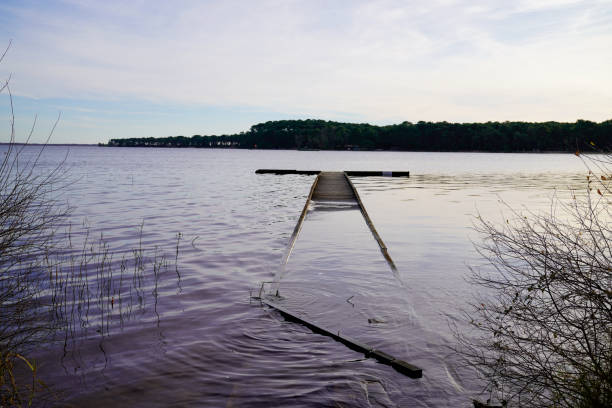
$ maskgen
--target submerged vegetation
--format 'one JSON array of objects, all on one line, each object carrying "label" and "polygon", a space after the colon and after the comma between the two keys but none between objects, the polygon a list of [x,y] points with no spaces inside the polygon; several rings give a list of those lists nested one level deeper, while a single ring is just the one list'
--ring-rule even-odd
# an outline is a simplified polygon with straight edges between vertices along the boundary
[{"label": "submerged vegetation", "polygon": [[308,119],[310,120],[286,120],[265,122],[252,126],[249,131],[231,135],[213,136],[195,135],[191,137],[182,136],[112,139],[108,142],[108,146],[143,147],[247,148],[277,149],[368,150],[445,151],[526,152],[572,152],[582,150],[592,142],[598,146],[612,146],[612,120],[599,123],[582,120],[571,123],[547,122],[540,123],[522,122],[452,123],[444,122],[404,122],[396,125],[380,126]]},{"label": "submerged vegetation", "polygon": [[[27,153],[11,143],[0,167],[0,406],[26,406],[48,400],[57,402],[62,392],[45,386],[32,355],[46,347],[56,347],[60,356],[69,357],[75,366],[71,372],[78,374],[86,364],[80,361],[79,347],[84,341],[100,342],[99,348],[104,353],[102,342],[133,319],[148,314],[159,326],[158,287],[169,282],[178,282],[179,290],[181,278],[178,267],[169,268],[169,260],[158,248],[148,249],[143,248],[143,225],[140,226],[139,240],[129,251],[113,252],[104,237],[90,238],[90,227],[84,226],[75,232],[67,222],[70,209],[57,200],[58,189],[65,187],[66,175],[61,165],[49,171],[42,169],[38,162],[39,150],[28,160],[36,148],[30,148]],[[178,261],[181,234],[172,249],[174,262]]]},{"label": "submerged vegetation", "polygon": [[[12,97],[7,79],[0,87],[0,93],[7,92],[10,109],[9,140],[0,163],[0,407],[16,407],[29,406],[47,401],[57,403],[61,390],[50,389],[41,378],[33,355],[44,347],[56,347],[64,356],[72,355],[73,360],[78,359],[78,345],[85,341],[99,341],[103,353],[101,341],[124,326],[130,319],[147,311],[147,304],[152,303],[148,309],[159,322],[158,303],[158,285],[166,276],[180,285],[180,274],[177,265],[170,271],[167,259],[157,248],[149,250],[143,249],[141,224],[139,241],[131,251],[115,255],[103,237],[91,240],[88,226],[73,232],[69,222],[70,209],[61,199],[61,194],[71,182],[62,162],[50,168],[40,163],[46,146],[36,147],[16,144]],[[176,241],[174,261],[178,260],[181,234]]]}]

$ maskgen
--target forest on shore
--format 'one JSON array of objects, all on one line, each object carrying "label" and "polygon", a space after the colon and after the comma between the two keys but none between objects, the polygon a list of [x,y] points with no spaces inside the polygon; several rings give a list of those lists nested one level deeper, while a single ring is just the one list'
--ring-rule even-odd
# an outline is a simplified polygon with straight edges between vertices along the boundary
[{"label": "forest on shore", "polygon": [[280,149],[362,150],[439,151],[531,152],[574,152],[586,149],[609,150],[612,145],[612,119],[599,123],[583,120],[572,123],[556,122],[489,122],[483,123],[411,122],[382,126],[308,119],[271,121],[254,125],[248,131],[230,135],[211,136],[195,135],[190,137],[180,136],[111,139],[107,145],[125,147],[168,147]]}]

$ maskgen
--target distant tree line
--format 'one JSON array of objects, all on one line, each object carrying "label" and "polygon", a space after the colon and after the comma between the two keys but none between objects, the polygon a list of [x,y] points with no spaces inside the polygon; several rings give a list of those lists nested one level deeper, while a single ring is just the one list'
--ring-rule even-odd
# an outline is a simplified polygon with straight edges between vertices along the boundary
[{"label": "distant tree line", "polygon": [[195,135],[191,137],[179,136],[162,137],[111,139],[108,146],[227,148],[292,149],[351,150],[456,151],[523,152],[561,151],[572,152],[592,146],[605,150],[612,148],[612,120],[599,123],[579,119],[574,123],[544,122],[539,123],[523,122],[497,122],[475,123],[421,122],[416,123],[406,122],[394,125],[381,126],[308,119],[271,121],[254,125],[249,131],[231,135],[211,136]]}]

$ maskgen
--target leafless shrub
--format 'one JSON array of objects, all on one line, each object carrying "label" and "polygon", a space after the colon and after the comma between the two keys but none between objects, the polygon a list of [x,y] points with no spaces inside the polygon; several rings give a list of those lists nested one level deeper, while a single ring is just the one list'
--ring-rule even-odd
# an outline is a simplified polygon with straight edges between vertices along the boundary
[{"label": "leafless shrub", "polygon": [[482,373],[492,390],[499,392],[499,399],[522,406],[587,407],[612,407],[612,258],[609,195],[609,176],[606,158],[594,157],[587,160],[587,164],[596,163],[601,173],[597,177],[589,170],[586,192],[575,192],[570,201],[553,198],[550,213],[538,213],[508,209],[510,216],[501,226],[477,216],[475,227],[484,240],[477,247],[480,253],[495,268],[472,268],[471,280],[482,293],[466,316],[474,332],[470,334],[459,334],[460,349],[468,363]]},{"label": "leafless shrub", "polygon": [[[8,95],[10,110],[10,123],[6,148],[0,161],[0,405],[13,406],[30,405],[36,390],[43,385],[37,378],[37,370],[35,364],[22,355],[53,331],[54,323],[40,306],[41,280],[42,266],[47,254],[53,245],[55,228],[68,212],[68,208],[57,202],[56,189],[65,183],[62,164],[47,172],[39,172],[38,163],[44,147],[24,155],[24,149],[34,131],[35,121],[24,145],[15,144],[15,127],[12,97],[9,78],[0,85],[0,92]],[[14,373],[15,367],[24,367],[31,371],[31,382],[25,386],[20,385]],[[11,44],[0,57],[1,63]]]},{"label": "leafless shrub", "polygon": [[[0,85],[0,94],[4,92],[8,99],[10,110],[8,139],[0,163],[0,406],[27,406],[46,400],[57,401],[56,396],[38,376],[37,364],[29,357],[33,349],[55,343],[63,344],[64,353],[73,353],[77,343],[92,334],[101,338],[108,337],[114,329],[121,329],[126,321],[136,315],[144,313],[148,296],[153,296],[153,307],[159,323],[158,307],[158,281],[168,269],[166,257],[155,249],[152,258],[142,246],[142,225],[138,245],[129,255],[113,260],[113,253],[103,238],[91,240],[87,229],[80,249],[73,247],[70,232],[61,232],[71,209],[59,199],[70,181],[62,160],[57,166],[49,168],[39,163],[47,143],[39,147],[28,145],[36,124],[35,120],[24,143],[18,144],[15,137],[15,118],[9,78]],[[175,248],[175,261],[178,261],[180,233]],[[0,57],[0,64],[6,53],[6,49]],[[174,267],[180,283],[178,267]],[[47,138],[47,142],[53,133],[54,126]]]}]

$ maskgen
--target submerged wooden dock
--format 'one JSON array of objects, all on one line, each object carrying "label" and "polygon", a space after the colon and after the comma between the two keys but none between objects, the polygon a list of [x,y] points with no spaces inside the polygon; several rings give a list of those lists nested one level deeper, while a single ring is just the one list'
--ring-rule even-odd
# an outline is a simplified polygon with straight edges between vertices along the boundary
[{"label": "submerged wooden dock", "polygon": [[[287,263],[304,220],[307,211],[311,201],[334,201],[353,202],[358,205],[366,223],[374,238],[377,242],[383,256],[393,271],[396,271],[396,267],[392,259],[389,254],[386,246],[376,229],[356,189],[350,179],[347,172],[319,172],[317,177],[312,185],[310,193],[307,199],[289,244],[283,261],[283,265]],[[403,173],[408,174],[408,172]]]},{"label": "submerged wooden dock", "polygon": [[344,172],[321,172],[318,176],[318,180],[311,200],[320,201],[328,200],[331,201],[344,201],[348,200],[357,202],[355,192],[351,187],[350,182]]},{"label": "submerged wooden dock", "polygon": [[[349,172],[331,172],[287,170],[256,170],[257,174],[304,174],[317,175],[312,185],[307,199],[287,247],[282,263],[287,264],[296,241],[303,224],[312,201],[337,201],[353,203],[359,207],[365,221],[377,242],[384,257],[392,270],[396,271],[395,265],[389,254],[386,246],[377,231],[357,191],[349,177]],[[364,353],[366,357],[371,357],[412,378],[421,378],[423,373],[421,369],[400,359],[343,335],[338,331],[334,331],[323,327],[287,309],[273,300],[274,296],[261,300],[263,303],[279,311],[286,319],[297,322],[309,328],[314,332],[328,336],[350,348],[356,351]],[[393,172],[351,172],[359,176],[368,176],[362,173],[373,173],[374,176],[391,175]],[[394,172],[405,177],[409,176],[409,172]]]}]

